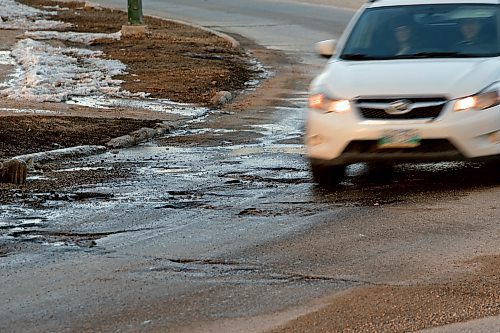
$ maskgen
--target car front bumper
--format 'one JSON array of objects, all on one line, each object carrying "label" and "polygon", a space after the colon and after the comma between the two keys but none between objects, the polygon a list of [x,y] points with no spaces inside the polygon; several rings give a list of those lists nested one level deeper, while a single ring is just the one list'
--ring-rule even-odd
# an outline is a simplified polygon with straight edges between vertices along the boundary
[{"label": "car front bumper", "polygon": [[[327,113],[317,110],[309,109],[306,124],[306,148],[308,157],[316,163],[334,165],[347,164],[359,162],[376,161],[398,162],[413,161],[417,162],[495,158],[500,158],[500,105],[485,110],[456,112],[452,110],[452,102],[447,104],[437,119],[399,120],[371,120],[363,119],[354,105],[352,111],[344,114],[332,113]],[[387,131],[404,131],[410,130],[418,134],[421,140],[418,146],[410,148],[380,148],[378,143]]]}]

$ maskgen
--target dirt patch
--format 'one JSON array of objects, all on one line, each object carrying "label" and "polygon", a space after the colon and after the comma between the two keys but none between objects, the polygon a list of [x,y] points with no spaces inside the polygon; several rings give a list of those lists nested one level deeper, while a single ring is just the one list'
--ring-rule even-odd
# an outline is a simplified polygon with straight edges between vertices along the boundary
[{"label": "dirt patch", "polygon": [[479,258],[470,264],[478,264],[481,268],[474,274],[467,278],[442,284],[436,284],[420,286],[385,286],[355,289],[330,300],[329,304],[320,310],[301,317],[278,329],[270,331],[270,333],[311,332],[412,332],[418,330],[490,316],[500,315],[500,256],[495,256]]},{"label": "dirt patch", "polygon": [[143,127],[154,127],[159,121],[150,120],[120,119],[92,119],[91,124],[89,118],[81,117],[26,116],[15,116],[11,117],[1,117],[1,127],[6,130],[0,130],[0,159],[26,154],[81,145],[103,145],[111,139],[118,136],[128,133]]}]

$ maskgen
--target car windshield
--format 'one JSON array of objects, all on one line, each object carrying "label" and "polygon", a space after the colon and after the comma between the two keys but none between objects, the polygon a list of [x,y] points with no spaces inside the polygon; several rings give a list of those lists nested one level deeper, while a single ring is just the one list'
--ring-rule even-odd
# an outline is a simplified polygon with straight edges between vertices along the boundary
[{"label": "car windshield", "polygon": [[360,17],[350,35],[340,56],[341,59],[357,61],[383,59],[449,58],[478,57],[494,57],[500,55],[500,5],[456,4],[436,4],[432,5],[412,5],[383,7],[367,9]]}]

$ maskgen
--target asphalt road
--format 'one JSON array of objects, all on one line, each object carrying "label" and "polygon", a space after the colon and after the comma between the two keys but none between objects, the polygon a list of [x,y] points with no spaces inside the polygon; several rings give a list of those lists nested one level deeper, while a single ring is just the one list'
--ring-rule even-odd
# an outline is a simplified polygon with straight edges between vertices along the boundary
[{"label": "asphalt road", "polygon": [[[34,225],[32,233],[20,234],[27,240],[44,238],[51,229],[72,239],[82,238],[70,246],[54,243],[33,245],[33,249],[0,261],[1,279],[0,332],[69,332],[262,332],[324,306],[323,297],[361,286],[402,286],[447,280],[465,275],[475,268],[469,262],[479,256],[498,255],[500,251],[500,189],[497,175],[479,166],[460,163],[397,167],[389,176],[359,165],[350,167],[340,187],[328,190],[318,189],[311,181],[301,141],[305,93],[303,85],[298,91],[290,91],[279,107],[269,107],[240,115],[236,120],[232,114],[194,121],[157,143],[71,162],[65,167],[129,167],[136,176],[113,184],[78,188],[76,192],[92,193],[87,200],[63,202],[55,200],[44,210],[17,220]],[[313,41],[337,36],[353,12],[320,6],[268,1],[162,1],[144,1],[146,13],[192,21],[231,33],[241,34],[266,46],[283,50],[293,58],[304,62],[313,74],[321,63],[310,51]],[[102,4],[123,3],[111,0]]]}]

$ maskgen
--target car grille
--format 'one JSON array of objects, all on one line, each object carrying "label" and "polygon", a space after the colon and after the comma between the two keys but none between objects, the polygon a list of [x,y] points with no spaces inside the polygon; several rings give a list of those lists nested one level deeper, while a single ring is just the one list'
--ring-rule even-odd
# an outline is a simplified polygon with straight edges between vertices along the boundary
[{"label": "car grille", "polygon": [[[434,119],[438,117],[443,109],[447,101],[445,98],[392,98],[378,99],[374,98],[370,99],[359,99],[355,101],[355,104],[359,110],[361,117],[366,119],[381,120],[413,119]],[[409,103],[409,109],[403,113],[395,114],[390,112],[391,104],[392,103],[403,100]]]}]

